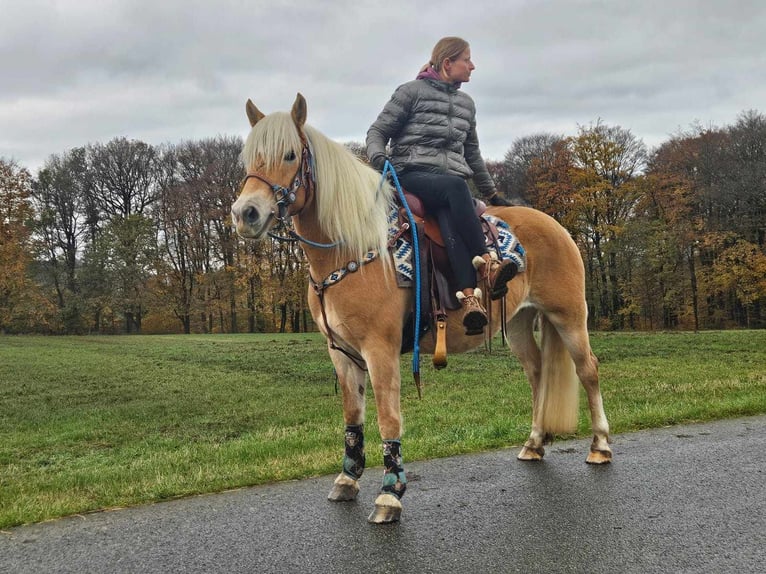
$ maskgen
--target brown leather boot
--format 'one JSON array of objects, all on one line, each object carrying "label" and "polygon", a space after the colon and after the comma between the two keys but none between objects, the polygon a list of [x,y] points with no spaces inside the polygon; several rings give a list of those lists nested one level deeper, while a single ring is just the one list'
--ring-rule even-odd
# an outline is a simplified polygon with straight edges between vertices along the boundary
[{"label": "brown leather boot", "polygon": [[508,259],[500,261],[493,261],[490,268],[489,282],[490,286],[490,299],[495,300],[500,299],[506,295],[508,291],[507,283],[514,278],[518,270],[517,264]]},{"label": "brown leather boot", "polygon": [[473,295],[466,295],[459,290],[456,295],[462,306],[464,311],[463,324],[466,330],[466,335],[470,336],[482,334],[484,328],[488,323],[486,312],[483,307],[480,301],[482,294],[480,289],[475,289]]},{"label": "brown leather boot", "polygon": [[509,259],[499,260],[495,251],[489,253],[489,268],[487,268],[488,259],[478,256],[474,257],[473,262],[475,268],[480,271],[483,278],[487,280],[490,292],[490,300],[496,300],[505,296],[508,292],[507,283],[514,278],[518,270],[517,265]]}]

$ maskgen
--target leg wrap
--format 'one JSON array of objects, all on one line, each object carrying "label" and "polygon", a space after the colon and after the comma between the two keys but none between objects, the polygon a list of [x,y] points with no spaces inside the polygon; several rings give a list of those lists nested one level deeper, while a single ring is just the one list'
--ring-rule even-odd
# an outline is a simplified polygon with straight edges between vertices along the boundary
[{"label": "leg wrap", "polygon": [[401,498],[405,492],[407,479],[405,473],[402,463],[400,440],[383,440],[383,460],[385,469],[383,479],[382,493],[391,494],[397,498]]},{"label": "leg wrap", "polygon": [[345,452],[343,460],[343,472],[352,478],[356,480],[360,478],[364,472],[366,460],[364,446],[364,442],[363,425],[347,425],[345,431]]}]

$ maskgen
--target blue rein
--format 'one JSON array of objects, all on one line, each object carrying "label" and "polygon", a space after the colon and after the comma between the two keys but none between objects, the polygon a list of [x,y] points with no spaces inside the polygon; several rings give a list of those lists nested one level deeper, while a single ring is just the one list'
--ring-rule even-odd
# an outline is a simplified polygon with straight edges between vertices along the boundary
[{"label": "blue rein", "polygon": [[395,170],[393,166],[388,159],[386,159],[382,173],[381,181],[379,187],[383,184],[387,175],[391,175],[401,202],[406,212],[412,232],[412,237],[414,253],[415,305],[415,310],[413,354],[412,368],[419,396],[421,393],[421,388],[419,376],[420,372],[419,338],[420,332],[421,303],[420,299],[421,291],[421,275],[419,242],[416,223],[414,217],[406,199]]}]

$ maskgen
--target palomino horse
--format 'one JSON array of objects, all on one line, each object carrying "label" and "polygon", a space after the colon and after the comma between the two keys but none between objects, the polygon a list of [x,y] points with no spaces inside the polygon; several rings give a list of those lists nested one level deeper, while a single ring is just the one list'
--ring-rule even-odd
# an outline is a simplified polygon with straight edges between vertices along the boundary
[{"label": "palomino horse", "polygon": [[[381,185],[381,176],[340,145],[306,124],[306,101],[299,93],[290,113],[262,114],[249,99],[245,108],[252,127],[242,154],[247,173],[238,198],[232,208],[232,218],[240,237],[261,239],[277,221],[291,217],[309,264],[311,286],[308,296],[312,316],[328,341],[329,353],[340,383],[345,424],[345,451],[342,470],[328,497],[334,501],[354,500],[365,463],[363,431],[367,372],[374,392],[384,458],[383,484],[369,520],[378,523],[398,521],[406,482],[401,456],[400,353],[404,321],[411,308],[412,290],[398,287],[388,250],[387,221],[395,193],[387,183]],[[553,434],[572,432],[577,425],[578,378],[586,389],[594,436],[586,462],[599,465],[611,461],[607,423],[599,387],[597,359],[591,351],[586,323],[587,311],[584,293],[584,270],[579,251],[566,230],[544,213],[523,207],[500,207],[487,210],[507,222],[527,251],[527,269],[509,282],[506,303],[510,347],[521,363],[531,386],[533,405],[531,432],[518,457],[522,460],[540,460]],[[466,336],[459,311],[449,315],[447,327],[448,353],[462,352],[483,344],[483,335]],[[500,301],[494,301],[489,328],[494,335],[500,328]],[[422,352],[433,353],[432,336],[423,338]],[[541,344],[536,343],[533,331],[536,318],[540,318]]]}]

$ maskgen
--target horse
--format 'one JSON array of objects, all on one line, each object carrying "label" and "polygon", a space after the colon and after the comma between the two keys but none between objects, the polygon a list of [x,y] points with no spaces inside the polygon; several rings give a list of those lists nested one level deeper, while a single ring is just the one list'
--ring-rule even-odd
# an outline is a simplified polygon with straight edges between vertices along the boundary
[{"label": "horse", "polygon": [[[327,497],[332,501],[356,500],[365,463],[364,427],[366,378],[368,374],[377,409],[384,463],[383,482],[368,520],[374,524],[400,521],[407,480],[401,457],[400,364],[403,329],[413,301],[413,289],[398,287],[389,250],[388,216],[395,201],[395,187],[346,148],[306,123],[307,103],[299,92],[290,111],[264,114],[248,99],[245,106],[251,129],[243,147],[242,158],[246,173],[230,216],[239,236],[248,239],[264,238],[276,223],[292,219],[292,237],[301,242],[309,267],[308,301],[313,319],[327,340],[329,353],[340,386],[345,427],[342,469]],[[583,261],[574,240],[560,224],[543,212],[523,206],[490,207],[487,212],[506,222],[526,250],[526,269],[508,282],[505,300],[491,301],[489,336],[499,332],[504,317],[509,348],[519,360],[532,390],[532,429],[517,458],[523,461],[540,461],[554,435],[573,432],[577,422],[579,378],[587,393],[593,437],[586,463],[603,465],[612,461],[608,424],[599,387],[598,363],[589,342]],[[466,336],[459,311],[447,315],[447,352],[462,353],[485,343],[482,335]],[[421,342],[422,353],[434,353],[434,338],[425,335]],[[536,322],[540,331],[540,343],[535,338]]]}]

